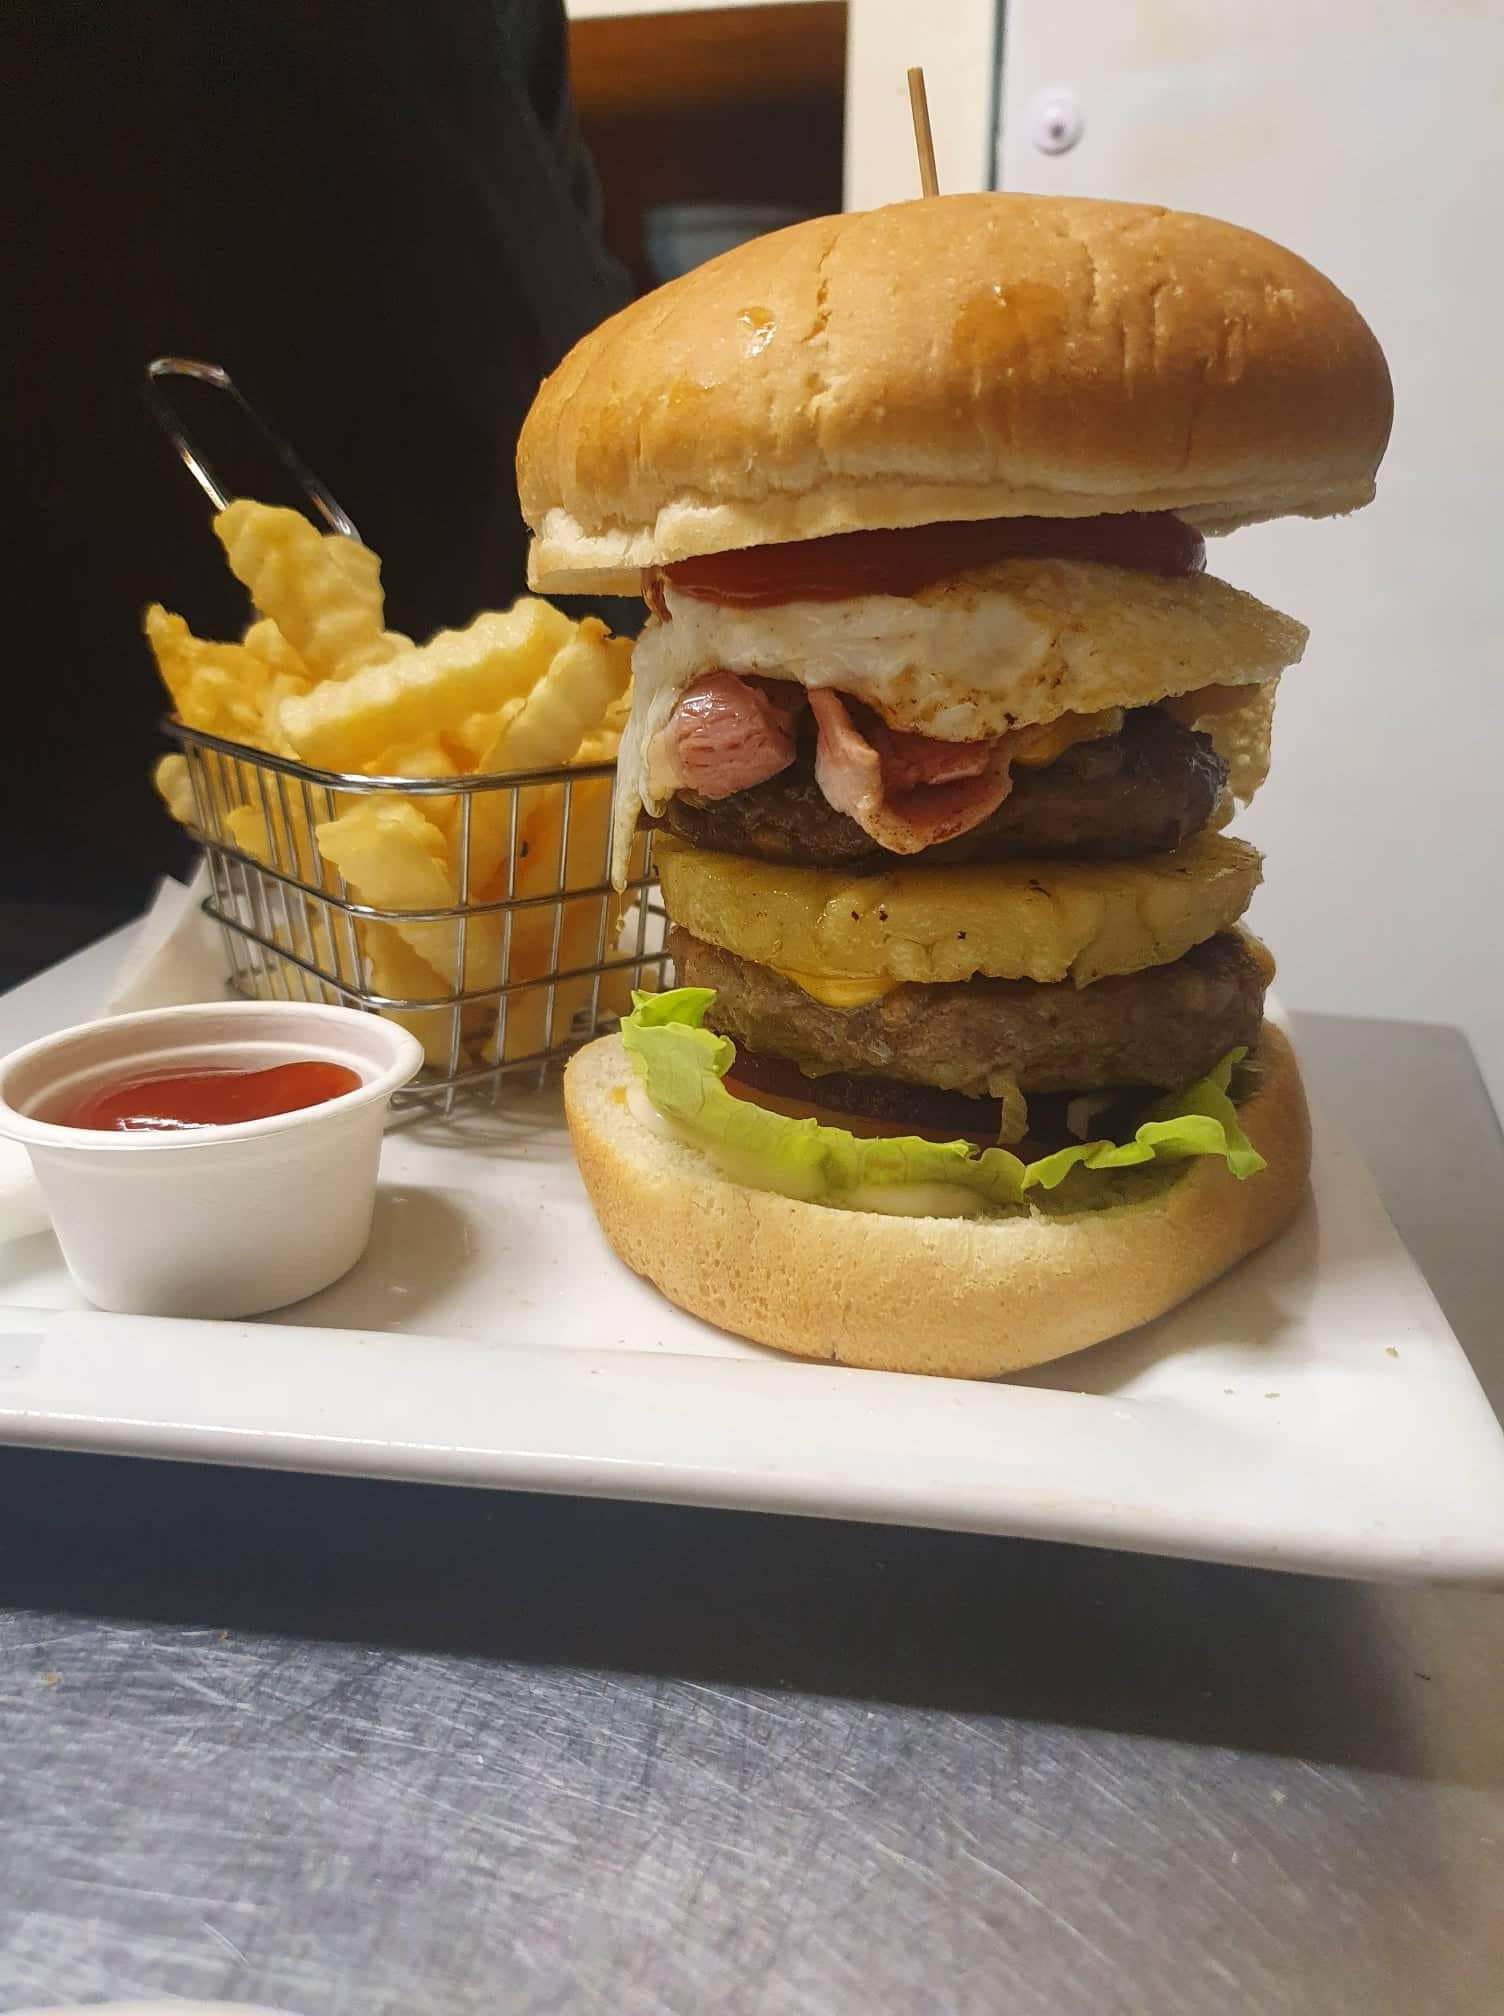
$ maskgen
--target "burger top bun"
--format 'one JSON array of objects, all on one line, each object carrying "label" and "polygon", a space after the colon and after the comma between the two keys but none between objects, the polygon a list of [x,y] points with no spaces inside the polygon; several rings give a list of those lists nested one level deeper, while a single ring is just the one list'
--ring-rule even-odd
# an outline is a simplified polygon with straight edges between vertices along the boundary
[{"label": "burger top bun", "polygon": [[1391,424],[1391,387],[1383,352],[1356,308],[1326,277],[1280,245],[1221,221],[1145,205],[1013,193],[932,198],[806,222],[746,243],[634,303],[584,338],[540,389],[518,444],[521,508],[534,533],[529,578],[542,590],[637,591],[639,569],[701,554],[852,530],[984,517],[1173,510],[1211,533],[1275,516],[1344,514],[1369,502]]}]

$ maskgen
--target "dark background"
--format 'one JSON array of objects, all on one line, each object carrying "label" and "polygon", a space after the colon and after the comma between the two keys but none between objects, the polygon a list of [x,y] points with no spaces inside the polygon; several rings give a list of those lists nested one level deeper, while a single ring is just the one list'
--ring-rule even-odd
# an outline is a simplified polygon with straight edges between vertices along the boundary
[{"label": "dark background", "polygon": [[[162,696],[138,628],[142,606],[160,598],[206,634],[237,635],[249,613],[211,538],[208,507],[150,420],[141,391],[145,362],[163,351],[221,362],[317,471],[384,559],[390,625],[423,637],[523,588],[524,539],[511,471],[517,430],[540,380],[577,337],[624,298],[625,277],[599,246],[597,192],[568,98],[565,30],[559,0],[448,0],[437,10],[401,0],[13,0],[0,10],[0,71],[7,85],[0,166],[9,201],[0,474],[6,568],[8,788],[0,797],[0,954],[12,977],[65,947],[35,904],[87,906],[88,933],[143,902],[157,873],[181,869],[187,854],[145,780],[158,753]],[[250,491],[261,479],[225,444],[227,487]]]}]

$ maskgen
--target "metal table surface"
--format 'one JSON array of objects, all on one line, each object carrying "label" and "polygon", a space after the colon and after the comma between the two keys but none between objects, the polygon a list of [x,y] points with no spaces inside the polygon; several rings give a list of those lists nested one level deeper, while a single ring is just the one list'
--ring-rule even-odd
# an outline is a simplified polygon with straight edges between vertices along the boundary
[{"label": "metal table surface", "polygon": [[[1347,1584],[1051,1546],[789,1520],[0,1450],[0,2007],[166,1995],[255,2002],[315,2016],[388,2011],[810,2016],[1297,2012],[1417,2016],[1504,2008],[1504,1603],[1474,1593]],[[1307,1016],[1297,1028],[1314,1092],[1342,1111],[1498,1407],[1504,1399],[1504,1147],[1464,1040],[1446,1029]],[[113,952],[107,947],[0,1002],[0,1046],[85,1011]]]}]

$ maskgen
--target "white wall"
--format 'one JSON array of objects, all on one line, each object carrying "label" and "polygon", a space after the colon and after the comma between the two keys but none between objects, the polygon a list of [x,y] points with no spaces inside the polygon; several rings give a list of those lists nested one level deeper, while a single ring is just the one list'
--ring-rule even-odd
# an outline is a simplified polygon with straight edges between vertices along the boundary
[{"label": "white wall", "polygon": [[[1279,957],[1283,998],[1295,1007],[1457,1023],[1469,1034],[1497,1104],[1504,1109],[1504,544],[1504,5],[1491,0],[1130,0],[1008,0],[1000,172],[1004,187],[1149,199],[1223,215],[1291,245],[1331,275],[1355,300],[1385,345],[1396,385],[1396,428],[1374,506],[1350,520],[1253,528],[1211,548],[1212,569],[1311,625],[1307,657],[1282,685],[1271,781],[1242,825],[1269,857],[1254,920]],[[1041,86],[1072,86],[1085,118],[1074,150],[1051,158],[1032,144],[1027,108]]]},{"label": "white wall", "polygon": [[847,81],[845,111],[844,201],[846,209],[865,209],[921,194],[906,80],[909,66],[924,68],[940,188],[948,194],[987,188],[992,170],[999,0],[848,0]]}]

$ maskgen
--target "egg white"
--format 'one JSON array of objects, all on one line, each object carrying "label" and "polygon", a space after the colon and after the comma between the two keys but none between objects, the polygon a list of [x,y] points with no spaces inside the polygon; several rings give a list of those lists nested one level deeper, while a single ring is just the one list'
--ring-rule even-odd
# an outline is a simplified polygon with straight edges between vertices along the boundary
[{"label": "egg white", "polygon": [[1076,712],[1140,706],[1211,685],[1254,685],[1273,679],[1302,656],[1305,627],[1210,575],[1167,577],[1082,561],[1010,560],[945,579],[911,597],[876,595],[743,609],[700,600],[663,586],[669,620],[650,620],[634,652],[634,704],[620,752],[613,858],[618,879],[623,875],[640,809],[659,815],[669,794],[648,773],[652,739],[667,723],[679,694],[703,674],[717,669],[837,689],[870,705],[890,726],[952,741],[973,740]]}]

